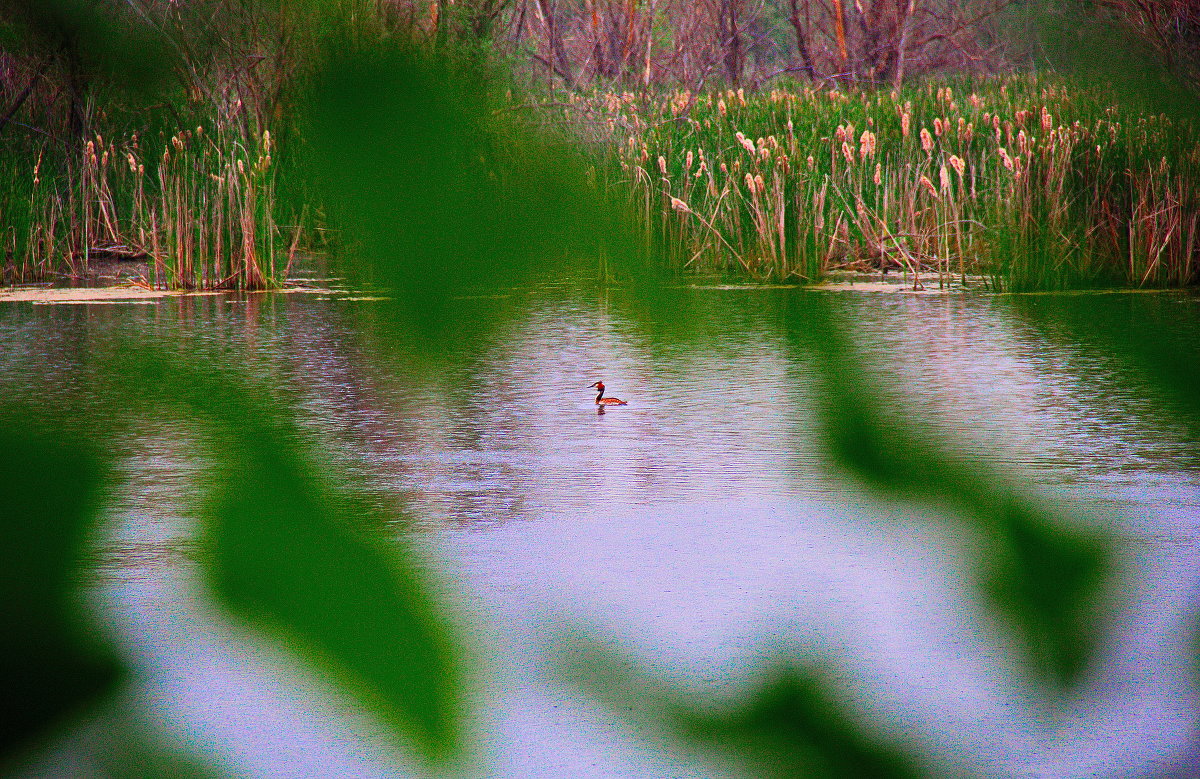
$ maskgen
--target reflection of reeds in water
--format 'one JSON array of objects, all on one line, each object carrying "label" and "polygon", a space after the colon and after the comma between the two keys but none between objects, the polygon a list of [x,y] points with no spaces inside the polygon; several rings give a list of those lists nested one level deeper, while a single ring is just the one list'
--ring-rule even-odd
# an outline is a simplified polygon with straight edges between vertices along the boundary
[{"label": "reflection of reeds in water", "polygon": [[679,92],[646,101],[631,95],[602,95],[580,101],[617,119],[611,126],[631,128],[619,147],[621,175],[632,187],[649,239],[683,266],[705,270],[741,269],[761,278],[817,279],[834,268],[894,268],[940,280],[981,274],[1001,289],[1048,289],[1088,285],[1181,286],[1197,281],[1196,230],[1200,214],[1200,167],[1193,130],[1161,116],[1128,115],[1085,89],[1011,78],[966,85],[965,89],[934,85],[900,92],[776,91],[748,97],[743,91],[701,95]]},{"label": "reflection of reeds in water", "polygon": [[284,281],[276,265],[275,174],[272,164],[273,141],[266,131],[249,146],[220,127],[213,135],[199,127],[175,133],[152,152],[137,133],[116,141],[98,135],[81,143],[78,152],[60,160],[53,174],[45,168],[49,149],[42,148],[31,175],[19,172],[17,178],[31,182],[24,193],[19,182],[0,194],[0,204],[14,216],[0,230],[6,259],[6,276],[10,281],[40,278],[56,274],[83,275],[96,256],[146,259],[150,285],[186,289],[265,289]]}]

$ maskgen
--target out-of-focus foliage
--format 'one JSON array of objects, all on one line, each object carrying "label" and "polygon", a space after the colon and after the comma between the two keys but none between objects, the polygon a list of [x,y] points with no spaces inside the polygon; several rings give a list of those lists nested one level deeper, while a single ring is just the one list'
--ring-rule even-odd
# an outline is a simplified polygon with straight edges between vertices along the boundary
[{"label": "out-of-focus foliage", "polygon": [[[1034,325],[1051,338],[1080,345],[1100,355],[1115,357],[1126,370],[1157,395],[1156,400],[1170,417],[1184,426],[1196,457],[1200,464],[1200,348],[1196,340],[1200,319],[1196,314],[1195,298],[1190,295],[1158,294],[1147,300],[1136,299],[1132,295],[1115,294],[1095,297],[1089,311],[1062,298],[1037,296],[1017,299],[1017,309]],[[1192,326],[1180,327],[1181,319]]]},{"label": "out-of-focus foliage", "polygon": [[759,671],[755,689],[734,705],[707,700],[693,692],[679,689],[588,635],[578,634],[560,638],[562,674],[589,694],[645,728],[668,732],[691,752],[734,767],[756,777],[785,777],[902,779],[926,775],[933,769],[917,757],[914,747],[886,736],[836,693],[837,685],[818,668],[801,668],[789,657]]},{"label": "out-of-focus foliage", "polygon": [[[11,53],[22,52],[36,61],[45,69],[55,66],[62,69],[71,88],[79,92],[72,97],[81,99],[89,81],[103,80],[147,95],[171,76],[172,68],[179,63],[173,60],[171,51],[144,18],[131,9],[117,9],[81,0],[1,0],[0,5],[0,51]],[[136,50],[139,56],[128,56]]]},{"label": "out-of-focus foliage", "polygon": [[964,462],[943,445],[923,439],[917,431],[879,413],[884,404],[870,389],[872,369],[855,360],[853,348],[828,297],[819,295],[794,302],[788,316],[789,331],[819,361],[821,416],[832,459],[865,483],[887,496],[953,507],[964,519],[967,529],[986,540],[978,565],[979,583],[998,612],[1019,632],[1033,669],[1054,685],[1069,689],[1085,669],[1098,643],[1102,586],[1111,566],[1112,540],[1103,534],[1071,526],[1049,506],[1041,506],[1006,483],[1005,478],[982,463]]},{"label": "out-of-focus foliage", "polygon": [[[447,759],[460,750],[464,681],[458,650],[447,624],[428,595],[426,583],[402,546],[373,537],[366,531],[394,517],[373,517],[368,504],[329,481],[296,430],[254,401],[266,394],[229,377],[209,375],[192,384],[203,389],[198,409],[223,423],[215,435],[216,465],[206,507],[211,574],[216,592],[234,613],[245,616],[335,676],[348,689],[390,721],[428,759]],[[184,367],[173,372],[186,380],[196,375]]]},{"label": "out-of-focus foliage", "polygon": [[461,753],[466,688],[463,661],[449,624],[432,599],[415,559],[403,544],[378,537],[378,529],[397,519],[362,497],[350,483],[336,477],[319,460],[289,414],[269,402],[271,390],[232,371],[213,369],[217,356],[181,358],[152,349],[136,357],[108,359],[116,393],[129,393],[136,387],[155,387],[144,399],[195,419],[213,463],[202,483],[204,528],[202,554],[214,592],[226,608],[323,670],[389,723],[403,740],[429,762],[446,762]]},{"label": "out-of-focus foliage", "polygon": [[86,614],[79,590],[87,542],[106,482],[105,463],[92,453],[92,442],[68,436],[54,426],[30,424],[35,417],[30,408],[8,406],[0,410],[0,476],[3,498],[0,526],[0,674],[0,760],[7,758],[63,725],[65,720],[110,690],[123,672]]},{"label": "out-of-focus foliage", "polygon": [[[474,57],[432,63],[409,49],[376,50],[332,32],[311,40],[346,49],[318,53],[319,74],[305,99],[307,160],[349,242],[344,265],[355,283],[383,286],[394,299],[376,326],[391,348],[448,364],[505,324],[510,310],[500,303],[465,303],[463,299],[544,278],[571,258],[605,256],[620,278],[632,280],[639,316],[654,320],[663,338],[688,337],[687,315],[678,292],[655,284],[625,225],[562,144],[530,138],[491,101],[492,74]],[[138,358],[102,357],[115,388],[160,388],[144,398],[194,423],[214,462],[204,493],[205,567],[221,604],[323,668],[394,724],[399,735],[432,761],[451,760],[462,751],[466,675],[457,641],[410,558],[398,547],[385,547],[363,527],[363,503],[327,472],[287,410],[267,402],[268,392],[231,370],[213,370],[220,356],[200,350],[185,359],[141,348]],[[1070,689],[1092,656],[1096,637],[1093,611],[1108,568],[1108,540],[1073,528],[1050,508],[1038,506],[978,464],[962,463],[939,446],[886,423],[829,301],[816,297],[789,311],[782,328],[818,364],[828,447],[844,470],[888,495],[952,506],[986,542],[978,582],[994,607],[1013,627],[1039,676],[1056,689]],[[72,613],[72,588],[84,577],[80,550],[104,471],[51,425],[35,434],[9,414],[0,436],[7,496],[0,592],[9,624],[4,634],[6,751],[47,732],[49,725],[114,684],[115,664],[76,637],[84,622]],[[916,759],[882,742],[846,712],[825,684],[787,667],[773,671],[755,695],[722,713],[622,668],[612,656],[575,647],[577,662],[591,669],[576,678],[588,689],[638,691],[644,709],[684,740],[720,749],[764,775],[909,776],[918,772]],[[1102,347],[1124,354],[1179,402],[1194,402],[1197,376],[1146,330],[1098,333]],[[31,16],[42,29],[82,29],[89,16],[64,4],[52,24]]]},{"label": "out-of-focus foliage", "polygon": [[356,282],[385,287],[394,299],[388,309],[393,336],[427,354],[452,354],[480,337],[495,322],[487,304],[463,304],[462,297],[486,295],[518,285],[554,278],[569,261],[630,252],[631,243],[616,214],[589,180],[581,158],[559,142],[533,134],[493,100],[494,73],[481,60],[429,61],[413,50],[370,51],[332,61],[317,84],[308,107],[307,155],[349,244],[340,261],[346,274]]},{"label": "out-of-focus foliage", "polygon": [[[1026,56],[1038,65],[1073,74],[1086,81],[1102,85],[1115,91],[1123,101],[1149,106],[1177,117],[1196,119],[1198,105],[1197,62],[1192,54],[1163,40],[1162,34],[1174,26],[1164,20],[1165,30],[1154,29],[1156,25],[1141,19],[1142,10],[1155,17],[1170,15],[1167,7],[1176,3],[1143,2],[1119,0],[1045,0],[1041,2],[1017,3],[1012,16],[1023,22],[1009,31]],[[1197,36],[1181,23],[1177,31],[1184,36]]]}]

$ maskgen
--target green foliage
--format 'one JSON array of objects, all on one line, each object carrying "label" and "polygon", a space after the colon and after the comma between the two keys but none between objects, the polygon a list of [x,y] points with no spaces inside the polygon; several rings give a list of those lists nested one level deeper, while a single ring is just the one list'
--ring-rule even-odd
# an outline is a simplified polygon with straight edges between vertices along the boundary
[{"label": "green foliage", "polygon": [[204,557],[214,593],[224,606],[332,676],[384,719],[429,762],[445,763],[461,755],[466,680],[457,640],[432,597],[414,556],[398,542],[379,538],[377,528],[394,519],[364,500],[350,484],[335,478],[315,458],[293,420],[279,405],[265,402],[272,393],[237,373],[210,367],[218,360],[182,359],[149,349],[136,357],[110,357],[107,363],[118,394],[150,385],[155,393],[141,392],[144,401],[173,407],[197,420],[212,453],[212,466],[203,484]]},{"label": "green foliage", "polygon": [[800,669],[789,660],[764,668],[756,675],[754,691],[732,705],[717,703],[693,692],[682,690],[664,681],[662,675],[646,671],[585,634],[561,640],[563,674],[594,697],[648,729],[667,732],[692,752],[725,762],[755,777],[786,777],[898,779],[927,775],[931,772],[915,755],[913,747],[885,736],[840,696],[835,683],[817,668]]},{"label": "green foliage", "polygon": [[[148,96],[163,84],[175,63],[166,44],[145,21],[143,17],[127,9],[115,8],[84,0],[1,0],[0,5],[0,46],[9,51],[23,51],[41,60],[44,68],[54,61],[67,70],[68,79],[81,88],[88,82],[100,79],[119,84]],[[138,56],[129,56],[129,52],[137,52]]]},{"label": "green foliage", "polygon": [[456,644],[415,566],[396,544],[367,536],[362,525],[372,523],[363,501],[350,501],[322,483],[320,467],[312,459],[301,456],[292,433],[265,422],[262,412],[245,406],[226,429],[207,508],[214,589],[230,610],[251,620],[335,675],[346,687],[391,722],[430,760],[447,760],[461,751],[464,680]]},{"label": "green foliage", "polygon": [[699,710],[681,711],[678,715],[687,738],[719,747],[747,761],[757,776],[782,778],[802,776],[826,779],[843,779],[851,777],[886,779],[922,776],[912,758],[893,746],[876,740],[830,696],[827,682],[787,668],[771,675],[762,688],[736,711],[721,715]]},{"label": "green foliage", "polygon": [[560,143],[530,134],[507,114],[495,112],[491,73],[481,62],[425,62],[412,51],[369,52],[331,62],[309,102],[308,158],[349,245],[339,259],[346,274],[357,283],[386,287],[395,300],[386,310],[393,336],[428,355],[456,353],[481,338],[497,318],[488,314],[494,303],[464,303],[459,299],[556,277],[562,269],[605,253],[624,256],[630,244],[615,208],[605,203],[589,184],[583,161]]},{"label": "green foliage", "polygon": [[1043,507],[1005,483],[1006,479],[983,463],[965,462],[947,447],[925,439],[912,427],[899,425],[879,412],[885,406],[871,391],[870,370],[855,360],[849,339],[826,296],[817,295],[788,311],[790,335],[817,359],[821,416],[832,459],[866,484],[891,497],[950,506],[964,519],[965,527],[986,541],[977,564],[978,582],[993,607],[1019,634],[1032,670],[1058,689],[1070,689],[1080,678],[1096,651],[1100,635],[1101,597],[1111,571],[1114,540],[1105,533],[1079,528],[1050,507]]},{"label": "green foliage", "polygon": [[0,743],[0,758],[7,759],[64,726],[68,718],[112,689],[124,671],[95,632],[97,626],[81,618],[85,612],[79,593],[86,543],[107,480],[103,462],[91,453],[90,441],[69,438],[51,426],[39,427],[30,422],[38,416],[29,408],[8,405],[0,413],[0,478],[4,497],[0,528],[0,612],[5,616],[0,636]]},{"label": "green foliage", "polygon": [[[470,357],[520,309],[485,296],[548,278],[581,259],[604,255],[613,275],[629,284],[630,315],[653,324],[655,334],[666,342],[694,336],[683,294],[663,286],[633,248],[632,229],[590,179],[587,164],[557,142],[526,136],[493,90],[493,75],[473,56],[435,63],[412,51],[380,51],[334,32],[315,34],[330,50],[318,53],[319,74],[302,103],[306,121],[304,170],[311,170],[346,236],[348,252],[340,259],[354,284],[384,287],[393,298],[372,324],[393,352],[428,360],[443,372]],[[330,472],[282,402],[234,370],[217,368],[223,355],[195,348],[185,360],[140,344],[98,360],[113,390],[190,422],[208,447],[212,468],[203,486],[204,566],[220,604],[323,669],[394,725],[432,763],[450,763],[465,752],[466,656],[413,558],[400,544],[385,543],[367,528],[389,518],[368,509],[355,490]],[[950,508],[984,541],[975,582],[995,610],[1014,630],[1038,679],[1064,693],[1074,687],[1096,650],[1096,609],[1111,569],[1112,539],[1074,526],[979,463],[962,462],[949,448],[889,423],[830,301],[796,297],[782,328],[798,351],[815,362],[829,451],[836,462],[861,481],[893,497]],[[106,479],[103,465],[88,454],[94,444],[61,438],[70,420],[60,419],[42,432],[9,412],[0,431],[8,514],[0,525],[0,597],[12,627],[1,638],[6,678],[2,746],[6,753],[44,735],[68,713],[113,687],[117,664],[81,638],[73,592],[84,576],[85,533]],[[892,745],[853,715],[824,678],[788,666],[770,670],[755,693],[723,712],[613,658],[620,655],[576,646],[563,673],[604,702],[637,701],[636,715],[659,723],[681,740],[721,752],[764,776],[916,776],[923,769],[909,747]],[[692,215],[673,207],[671,185],[690,173],[682,162],[684,150],[711,140],[710,174],[719,157],[750,154],[732,132],[784,135],[790,117],[795,150],[814,153],[813,181],[832,182],[822,208],[860,241],[873,237],[857,206],[884,208],[861,171],[843,177],[836,125],[872,126],[904,151],[881,151],[916,206],[943,219],[938,206],[914,198],[919,172],[937,175],[938,165],[973,142],[938,147],[936,161],[901,132],[898,110],[908,98],[857,95],[809,100],[749,101],[724,125],[714,99],[696,105],[688,121],[665,121],[643,136],[655,144],[639,176],[647,177],[645,221],[661,248],[686,245],[690,228],[671,222],[672,208],[690,217],[702,212],[697,197],[682,193]],[[1193,404],[1199,390],[1196,360],[1182,361],[1150,324],[1087,332],[1092,323],[1063,313],[1062,325],[1139,366],[1174,403]],[[1039,230],[1016,234],[1010,248],[1033,253],[1059,234],[1047,190],[1024,202],[1041,219]],[[1112,152],[1131,171],[1174,147],[1154,127]],[[810,252],[792,266],[795,275],[811,277],[826,267],[827,234],[812,234],[790,245]],[[762,224],[732,216],[724,240],[742,249],[770,233]],[[915,96],[914,128],[949,107],[931,89]],[[799,231],[815,189],[784,194],[800,205],[782,219],[785,230]],[[1063,273],[1064,284],[1104,277],[1080,263]],[[739,209],[753,208],[754,195],[727,189]],[[979,152],[978,164],[1000,177],[997,157]],[[1068,199],[1081,193],[1085,174],[1069,179]],[[714,226],[690,237],[712,242]],[[1023,97],[1049,100],[1035,85]],[[1037,269],[1012,277],[1040,281]]]}]

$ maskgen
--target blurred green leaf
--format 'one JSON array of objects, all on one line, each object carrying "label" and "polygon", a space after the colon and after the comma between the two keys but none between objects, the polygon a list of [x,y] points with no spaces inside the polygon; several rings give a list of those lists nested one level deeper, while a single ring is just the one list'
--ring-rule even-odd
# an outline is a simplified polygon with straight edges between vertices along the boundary
[{"label": "blurred green leaf", "polygon": [[921,500],[955,507],[987,543],[980,564],[981,584],[992,605],[1018,630],[1033,667],[1059,686],[1069,687],[1077,680],[1094,653],[1099,637],[1103,588],[1112,567],[1112,540],[1099,531],[1082,528],[1018,493],[1003,475],[983,463],[966,461],[919,434],[912,425],[902,425],[882,414],[883,401],[870,390],[869,370],[854,358],[850,341],[827,294],[793,298],[786,320],[792,337],[814,356],[819,380],[818,393],[829,451],[835,462],[864,483],[895,499]]},{"label": "blurred green leaf", "polygon": [[308,155],[351,247],[343,259],[345,271],[355,283],[383,287],[396,298],[386,312],[392,318],[394,338],[436,355],[454,355],[506,319],[460,311],[456,299],[554,278],[564,269],[591,263],[603,252],[629,254],[632,243],[619,213],[590,182],[581,157],[565,145],[520,125],[495,94],[494,75],[479,61],[434,61],[403,51],[365,53],[332,61],[308,101]]},{"label": "blurred green leaf", "polygon": [[1188,442],[1200,465],[1200,345],[1195,336],[1200,330],[1200,300],[1194,292],[1136,293],[1132,292],[1085,297],[1066,295],[1019,296],[1013,299],[1014,306],[1023,319],[1048,338],[1075,345],[1106,361],[1116,360],[1126,373],[1130,385],[1142,389],[1149,399],[1164,408],[1164,417],[1186,426]]},{"label": "blurred green leaf", "polygon": [[465,682],[464,669],[448,620],[433,599],[414,557],[398,540],[378,538],[378,529],[392,520],[331,474],[329,465],[317,462],[311,438],[298,429],[285,407],[271,403],[272,392],[197,352],[181,358],[145,349],[140,354],[111,360],[126,387],[156,387],[156,401],[187,410],[200,421],[212,450],[213,468],[205,487],[205,563],[217,597],[226,606],[325,671],[386,720],[430,762],[449,761],[461,751]]},{"label": "blurred green leaf", "polygon": [[833,696],[828,684],[786,665],[766,675],[762,686],[755,695],[735,711],[719,714],[696,709],[680,710],[677,716],[686,737],[697,742],[717,746],[750,762],[761,776],[842,779],[853,777],[881,779],[921,776],[914,761],[899,749],[875,738],[863,724],[848,714],[848,708]]},{"label": "blurred green leaf", "polygon": [[1025,29],[1032,34],[1032,40],[1013,42],[1030,47],[1033,59],[1040,65],[1113,90],[1123,104],[1148,105],[1151,109],[1183,117],[1195,117],[1200,106],[1194,85],[1182,79],[1137,30],[1131,19],[1122,19],[1120,14],[1132,15],[1135,7],[1133,3],[1123,11],[1085,0],[1037,0],[1017,7],[1030,17]]},{"label": "blurred green leaf", "polygon": [[218,592],[230,607],[278,633],[291,647],[309,655],[334,672],[345,685],[394,722],[431,759],[447,758],[459,748],[463,678],[449,632],[410,561],[403,561],[396,552],[352,529],[355,518],[342,516],[340,507],[312,487],[320,472],[298,459],[276,431],[242,419],[236,441],[222,451],[222,480],[215,486],[209,510],[214,557],[213,578]]},{"label": "blurred green leaf", "polygon": [[171,76],[174,63],[168,40],[131,4],[127,6],[98,3],[84,0],[0,0],[0,28],[3,32],[5,44],[14,48],[37,48],[47,58],[64,58],[74,77],[84,81],[100,77],[110,79],[123,88],[136,92],[154,90]]},{"label": "blurred green leaf", "polygon": [[691,747],[741,767],[760,777],[789,777],[889,779],[927,775],[929,770],[915,757],[915,747],[891,742],[834,692],[834,683],[815,669],[802,670],[787,661],[775,664],[759,672],[757,689],[745,699],[733,705],[708,700],[693,692],[682,691],[663,680],[662,676],[643,669],[589,635],[577,633],[559,643],[561,674],[615,711],[645,727],[667,732]]},{"label": "blurred green leaf", "polygon": [[122,675],[120,665],[83,617],[79,588],[84,581],[85,540],[99,504],[105,472],[102,462],[87,453],[83,442],[65,439],[61,430],[34,428],[32,409],[9,407],[0,412],[0,494],[5,495],[0,520],[0,648],[0,689],[0,755],[6,756],[40,738],[45,738],[69,716],[111,689]]}]

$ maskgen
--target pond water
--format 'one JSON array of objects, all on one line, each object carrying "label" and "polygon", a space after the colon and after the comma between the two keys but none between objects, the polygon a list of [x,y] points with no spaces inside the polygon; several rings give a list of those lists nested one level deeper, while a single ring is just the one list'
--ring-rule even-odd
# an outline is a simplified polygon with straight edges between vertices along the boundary
[{"label": "pond water", "polygon": [[[1037,777],[1194,775],[1200,768],[1194,646],[1200,563],[1200,447],[1169,400],[1128,364],[1044,326],[1038,305],[1088,306],[1120,296],[1124,315],[1142,305],[1175,310],[1183,333],[1194,323],[1200,300],[1186,295],[1012,297],[962,294],[839,293],[836,302],[892,423],[944,443],[988,479],[998,479],[1053,506],[1081,528],[1116,537],[1119,574],[1110,586],[1103,648],[1077,688],[1064,698],[1051,697],[1027,672],[1013,636],[983,604],[974,582],[979,538],[949,507],[891,500],[840,474],[825,457],[814,400],[813,362],[786,334],[781,314],[791,297],[829,292],[711,287],[689,289],[688,332],[681,336],[646,328],[621,290],[552,286],[507,292],[514,313],[462,360],[434,365],[387,354],[361,328],[381,301],[348,293],[196,296],[125,305],[0,305],[0,392],[74,404],[94,386],[92,351],[153,338],[212,355],[267,380],[317,439],[330,464],[364,476],[382,497],[405,501],[413,516],[388,531],[421,550],[478,666],[472,727],[479,754],[468,776],[718,776],[735,770],[713,754],[683,747],[637,717],[638,689],[584,692],[565,669],[576,641],[596,641],[662,680],[721,706],[752,696],[764,668],[782,659],[820,665],[872,730],[908,746],[948,774]],[[121,447],[128,479],[100,532],[104,552],[94,601],[101,621],[138,672],[124,704],[171,742],[186,745],[236,776],[388,776],[420,773],[372,719],[283,652],[220,613],[207,599],[192,556],[197,529],[190,517],[200,453],[186,426],[148,407],[144,427]],[[62,745],[49,764],[86,773],[94,746],[83,736]],[[597,412],[589,384],[600,379],[629,405]],[[137,410],[138,397],[95,399]]]}]

